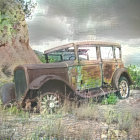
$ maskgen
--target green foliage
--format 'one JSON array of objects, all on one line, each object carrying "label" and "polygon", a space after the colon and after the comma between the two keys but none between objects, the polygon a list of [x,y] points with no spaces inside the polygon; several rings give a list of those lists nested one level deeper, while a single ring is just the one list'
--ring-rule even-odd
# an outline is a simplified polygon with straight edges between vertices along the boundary
[{"label": "green foliage", "polygon": [[20,4],[27,18],[31,17],[32,15],[33,9],[35,9],[35,8],[37,4],[38,3],[33,2],[33,0],[17,0]]},{"label": "green foliage", "polygon": [[55,56],[49,56],[49,63],[60,62],[62,60],[57,56],[53,57]]},{"label": "green foliage", "polygon": [[27,18],[31,18],[32,16],[33,10],[36,6],[36,3],[31,0],[0,0],[0,36],[1,44],[6,44],[8,42],[12,43],[12,39],[16,37],[17,33],[19,32],[22,27],[22,26],[26,26],[25,25],[21,25],[21,22],[24,23],[23,21],[25,20],[25,15]]},{"label": "green foliage", "polygon": [[39,58],[41,62],[46,63],[45,56],[43,55],[38,55],[38,59]]},{"label": "green foliage", "polygon": [[110,93],[108,97],[103,99],[101,103],[101,104],[105,104],[103,105],[108,104],[116,104],[118,99],[118,97],[114,94],[116,93],[111,93],[111,95]]},{"label": "green foliage", "polygon": [[128,68],[128,71],[131,77],[134,84],[133,84],[132,88],[136,89],[134,88],[140,88],[140,67],[139,67],[135,65],[130,65],[126,68]]}]

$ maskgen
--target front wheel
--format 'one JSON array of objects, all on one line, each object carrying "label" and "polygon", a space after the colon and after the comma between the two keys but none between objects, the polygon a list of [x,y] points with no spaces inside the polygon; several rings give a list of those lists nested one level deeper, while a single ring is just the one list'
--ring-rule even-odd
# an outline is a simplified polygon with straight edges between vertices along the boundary
[{"label": "front wheel", "polygon": [[59,94],[50,92],[48,92],[44,94],[39,97],[38,100],[39,109],[41,114],[47,113],[51,114],[56,112],[62,105],[62,100],[61,102],[62,99]]},{"label": "front wheel", "polygon": [[118,86],[119,90],[118,94],[120,99],[125,99],[129,97],[130,88],[129,87],[129,83],[126,77],[122,76],[121,76],[119,80],[119,85]]}]

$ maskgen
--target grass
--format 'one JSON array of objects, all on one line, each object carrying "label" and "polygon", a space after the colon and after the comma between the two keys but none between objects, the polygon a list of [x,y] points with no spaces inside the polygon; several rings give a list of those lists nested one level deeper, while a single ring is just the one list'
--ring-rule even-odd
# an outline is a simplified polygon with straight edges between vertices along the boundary
[{"label": "grass", "polygon": [[108,109],[110,110],[106,111],[105,115],[104,118],[105,116],[105,121],[106,121],[108,125],[115,124],[117,124],[118,129],[121,130],[129,131],[133,126],[132,126],[134,123],[134,118],[132,114],[133,113],[125,109],[116,110],[114,109]]},{"label": "grass", "polygon": [[[75,106],[68,102],[66,102],[64,106],[56,113],[52,114],[30,114],[29,112],[25,112],[19,109],[18,110],[16,106],[12,106],[4,111],[0,101],[0,123],[2,124],[0,127],[0,137],[5,139],[10,137],[15,138],[19,132],[19,131],[15,129],[21,129],[23,133],[24,139],[34,139],[36,140],[41,139],[45,140],[56,139],[56,140],[63,139],[81,139],[85,140],[95,139],[95,136],[98,132],[99,136],[98,139],[101,139],[101,137],[104,137],[116,139],[117,135],[123,135],[125,136],[131,134],[133,137],[138,139],[140,132],[140,117],[139,108],[134,110],[130,108],[129,110],[124,106],[117,106],[117,110],[114,104],[116,97],[113,93],[106,98],[107,102],[105,105],[95,103],[91,100],[87,102],[82,103],[80,107]],[[107,130],[104,130],[102,123],[107,125]],[[99,124],[99,127],[96,125],[95,124]]]},{"label": "grass", "polygon": [[80,107],[75,109],[74,112],[75,116],[79,119],[81,120],[85,119],[94,120],[98,120],[99,116],[99,114],[98,109],[96,105],[95,106],[88,103],[84,104],[83,103]]},{"label": "grass", "polygon": [[40,127],[37,128],[37,132],[36,130],[35,133],[32,134],[30,138],[33,139],[44,139],[42,140],[48,139],[48,140],[53,138],[57,138],[58,139],[64,137],[63,131],[64,133],[64,127],[61,119],[57,119],[53,120],[53,119],[51,120],[47,120],[46,125],[44,125],[44,126],[40,128]]}]

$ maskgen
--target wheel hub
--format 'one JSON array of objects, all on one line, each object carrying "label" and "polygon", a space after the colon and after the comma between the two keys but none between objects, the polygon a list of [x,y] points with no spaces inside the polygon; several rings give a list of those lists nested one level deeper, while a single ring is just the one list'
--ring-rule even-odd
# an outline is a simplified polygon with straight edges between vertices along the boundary
[{"label": "wheel hub", "polygon": [[123,79],[120,83],[119,87],[121,96],[124,97],[125,97],[129,94],[128,93],[129,88],[128,90],[128,85],[126,81],[124,80]]},{"label": "wheel hub", "polygon": [[47,95],[44,94],[42,98],[40,100],[40,112],[45,113],[45,112],[48,113],[52,113],[56,111],[60,106],[60,103],[59,96],[55,94],[49,93],[45,94]]}]

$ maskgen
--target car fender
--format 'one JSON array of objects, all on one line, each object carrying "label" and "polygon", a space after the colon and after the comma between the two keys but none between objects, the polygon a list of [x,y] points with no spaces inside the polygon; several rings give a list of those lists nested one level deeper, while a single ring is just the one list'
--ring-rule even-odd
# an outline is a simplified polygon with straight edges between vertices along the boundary
[{"label": "car fender", "polygon": [[118,68],[115,72],[112,78],[112,80],[111,84],[113,88],[118,89],[118,84],[120,83],[118,83],[121,76],[125,76],[128,80],[129,84],[132,85],[133,83],[131,78],[128,72],[127,68]]},{"label": "car fender", "polygon": [[36,90],[40,88],[47,82],[51,80],[57,80],[64,83],[65,84],[74,92],[76,91],[73,89],[74,88],[70,86],[72,85],[68,85],[70,84],[65,80],[58,76],[54,75],[43,75],[39,77],[32,81],[30,85],[29,84],[29,89],[32,90]]}]

